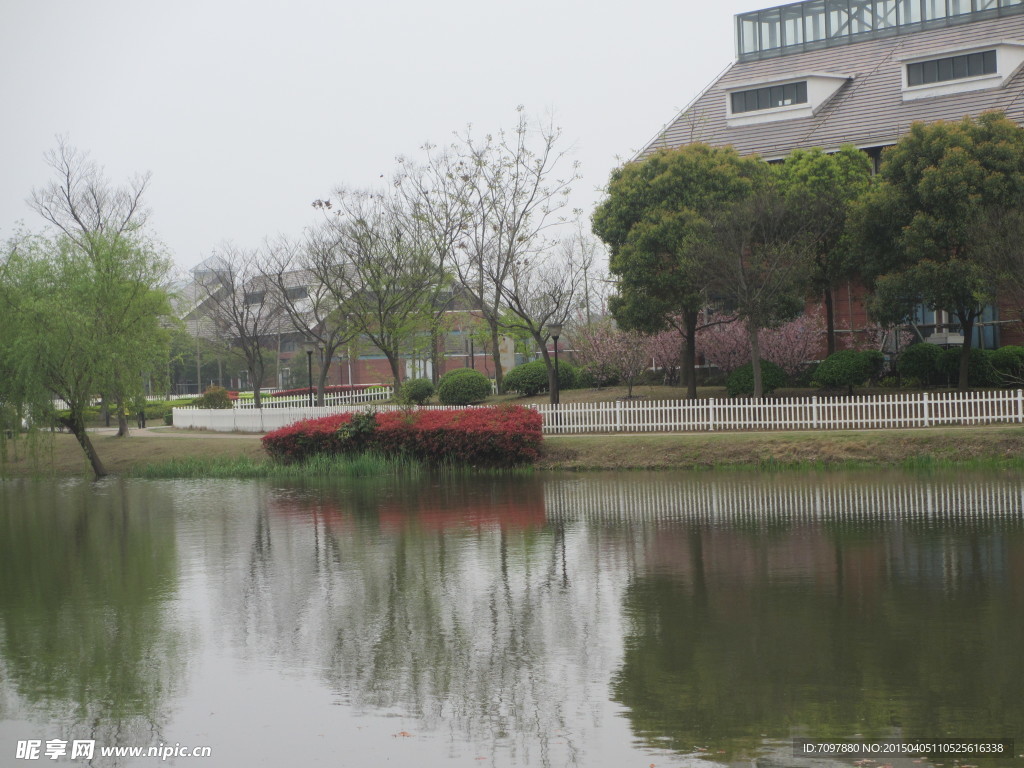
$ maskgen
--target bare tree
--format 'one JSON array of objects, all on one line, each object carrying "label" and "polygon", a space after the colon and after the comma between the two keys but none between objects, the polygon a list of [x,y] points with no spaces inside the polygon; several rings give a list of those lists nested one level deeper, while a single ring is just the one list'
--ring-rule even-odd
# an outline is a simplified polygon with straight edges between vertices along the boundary
[{"label": "bare tree", "polygon": [[568,163],[567,151],[560,148],[561,130],[550,122],[533,127],[520,106],[517,124],[512,131],[476,138],[469,129],[441,152],[428,152],[429,184],[420,202],[432,227],[443,227],[458,279],[473,298],[489,326],[496,381],[500,389],[503,377],[499,344],[504,293],[519,259],[545,250],[548,229],[567,220],[562,214],[567,205],[571,184],[579,178],[578,163]]},{"label": "bare tree", "polygon": [[504,319],[506,327],[524,329],[532,336],[542,353],[548,372],[550,391],[554,392],[556,372],[547,349],[550,324],[565,325],[578,313],[584,299],[587,273],[593,268],[593,251],[582,246],[578,238],[570,238],[559,243],[557,249],[522,255],[510,263],[508,279],[502,287],[501,298],[511,311],[512,321],[507,314]]},{"label": "bare tree", "polygon": [[228,341],[229,349],[244,361],[254,392],[254,403],[257,408],[262,407],[261,390],[266,372],[265,347],[267,340],[275,333],[284,310],[277,299],[274,283],[266,278],[259,252],[243,250],[229,244],[220,247],[207,262],[209,269],[201,274],[197,273],[197,282],[204,297],[200,312],[210,318],[218,335]]},{"label": "bare tree", "polygon": [[410,348],[415,337],[429,331],[429,319],[433,303],[445,284],[445,272],[435,258],[424,220],[411,214],[401,197],[391,192],[357,192],[337,190],[337,203],[316,200],[315,207],[331,213],[322,225],[309,233],[309,268],[344,310],[353,327],[366,336],[387,358],[397,388],[402,380],[401,355]]},{"label": "bare tree", "polygon": [[287,320],[291,328],[315,346],[319,364],[316,399],[318,406],[324,406],[324,391],[332,361],[339,350],[347,347],[357,333],[344,302],[339,300],[326,284],[317,278],[312,257],[315,252],[315,239],[301,242],[280,238],[267,244],[266,256],[262,261],[263,279],[271,286],[280,309],[279,322]]}]

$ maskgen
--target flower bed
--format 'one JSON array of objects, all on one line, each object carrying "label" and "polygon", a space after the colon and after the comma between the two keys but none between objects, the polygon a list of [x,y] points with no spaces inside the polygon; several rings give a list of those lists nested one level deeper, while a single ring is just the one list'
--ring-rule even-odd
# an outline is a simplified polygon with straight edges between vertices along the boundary
[{"label": "flower bed", "polygon": [[495,407],[445,411],[395,411],[377,414],[340,414],[313,420],[304,420],[267,434],[262,439],[264,447],[275,460],[287,462],[303,460],[311,455],[361,452],[374,452],[386,455],[408,455],[427,462],[452,462],[480,466],[508,466],[533,462],[540,454],[542,420],[538,412],[519,406],[499,406]]}]

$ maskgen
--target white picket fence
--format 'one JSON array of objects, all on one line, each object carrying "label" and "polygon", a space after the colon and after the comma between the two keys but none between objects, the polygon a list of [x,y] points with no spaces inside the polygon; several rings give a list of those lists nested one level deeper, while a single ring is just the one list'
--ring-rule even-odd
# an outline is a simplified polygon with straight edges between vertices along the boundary
[{"label": "white picket fence", "polygon": [[[325,393],[324,400],[326,406],[345,406],[376,402],[382,402],[392,399],[394,392],[393,388],[381,386],[370,390]],[[309,394],[301,394],[282,397],[261,397],[261,408],[300,408],[309,406],[311,399]],[[236,400],[233,408],[248,409],[255,409],[255,401],[247,398]]]},{"label": "white picket fence", "polygon": [[[961,392],[845,397],[710,399],[691,401],[626,401],[530,406],[542,414],[544,434],[579,434],[681,432],[880,429],[1024,422],[1024,391]],[[394,405],[350,405],[315,407],[238,407],[223,410],[173,408],[174,426],[219,431],[265,432],[302,420],[368,408],[391,410],[405,407]],[[452,410],[448,406],[424,406],[430,409]]]}]

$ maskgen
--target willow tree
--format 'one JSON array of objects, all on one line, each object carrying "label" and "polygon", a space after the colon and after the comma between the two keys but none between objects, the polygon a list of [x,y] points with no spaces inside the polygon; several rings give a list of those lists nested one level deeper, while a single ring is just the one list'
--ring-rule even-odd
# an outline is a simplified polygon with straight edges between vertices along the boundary
[{"label": "willow tree", "polygon": [[610,247],[610,271],[618,280],[618,292],[609,303],[619,327],[654,333],[673,326],[684,338],[682,365],[690,399],[696,397],[695,350],[699,316],[709,302],[704,254],[713,216],[723,208],[749,196],[757,178],[765,173],[766,166],[756,157],[741,157],[733,148],[717,148],[702,144],[692,144],[676,149],[661,151],[613,171],[605,200],[596,208],[592,220],[594,233]]},{"label": "willow tree", "polygon": [[[0,273],[0,305],[5,309],[4,332],[0,337],[0,367],[11,375],[0,384],[0,398],[29,416],[35,426],[58,423],[70,430],[81,446],[97,478],[107,473],[86,429],[85,410],[100,392],[117,392],[129,397],[143,394],[143,373],[166,366],[171,310],[164,284],[170,265],[153,244],[135,233],[90,234],[87,249],[69,236],[24,235],[11,242]],[[58,415],[58,401],[63,401],[68,415]]]}]

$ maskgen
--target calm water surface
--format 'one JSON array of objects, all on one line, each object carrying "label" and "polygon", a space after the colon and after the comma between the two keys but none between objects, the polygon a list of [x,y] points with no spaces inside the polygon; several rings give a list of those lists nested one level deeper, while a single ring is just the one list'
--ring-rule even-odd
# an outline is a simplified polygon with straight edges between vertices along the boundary
[{"label": "calm water surface", "polygon": [[[791,738],[1012,738],[1024,750],[1024,479],[1009,475],[780,475],[639,473],[472,480],[370,481],[322,487],[215,481],[0,482],[0,766],[41,764],[16,758],[19,740],[95,740],[92,763],[64,756],[43,765],[156,766],[158,758],[100,757],[100,747],[211,746],[213,757],[165,761],[178,766],[620,766],[811,765],[789,757]],[[969,762],[985,767],[1024,766],[1017,756]]]}]

